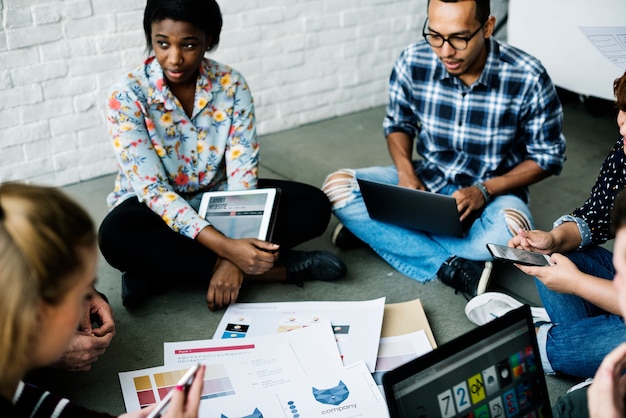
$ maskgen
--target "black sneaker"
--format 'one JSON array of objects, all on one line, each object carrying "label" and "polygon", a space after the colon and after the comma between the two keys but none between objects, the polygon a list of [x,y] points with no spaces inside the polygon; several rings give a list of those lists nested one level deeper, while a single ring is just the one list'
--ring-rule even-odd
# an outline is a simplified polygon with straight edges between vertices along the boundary
[{"label": "black sneaker", "polygon": [[347,228],[341,223],[338,223],[334,229],[331,236],[331,243],[337,247],[343,250],[347,250],[359,248],[364,248],[369,246],[366,243],[357,237]]},{"label": "black sneaker", "polygon": [[121,291],[122,303],[124,307],[131,309],[138,307],[149,296],[159,293],[160,286],[162,286],[157,280],[151,281],[126,273],[122,273],[121,280]]},{"label": "black sneaker", "polygon": [[437,272],[437,277],[445,284],[455,289],[455,293],[462,292],[466,298],[476,296],[485,293],[492,271],[492,261],[479,261],[469,260],[455,256],[452,256],[445,261]]},{"label": "black sneaker", "polygon": [[285,266],[287,275],[287,279],[286,283],[295,283],[301,286],[303,281],[311,280],[334,281],[346,276],[347,268],[340,258],[333,254],[327,251],[304,251],[288,250],[282,255],[281,260]]}]

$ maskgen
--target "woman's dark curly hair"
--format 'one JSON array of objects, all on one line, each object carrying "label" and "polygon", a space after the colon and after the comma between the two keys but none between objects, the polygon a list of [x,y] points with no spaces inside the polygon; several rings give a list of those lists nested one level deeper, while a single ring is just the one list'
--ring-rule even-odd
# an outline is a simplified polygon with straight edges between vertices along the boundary
[{"label": "woman's dark curly hair", "polygon": [[216,48],[219,42],[221,30],[223,22],[221,12],[219,6],[215,0],[148,0],[145,9],[143,23],[148,51],[152,51],[152,32],[151,27],[152,23],[161,21],[167,19],[183,22],[188,22],[204,32],[208,40],[208,52]]},{"label": "woman's dark curly hair", "polygon": [[616,99],[616,107],[620,110],[626,112],[626,72],[622,76],[614,81],[613,90],[614,88],[614,95]]}]

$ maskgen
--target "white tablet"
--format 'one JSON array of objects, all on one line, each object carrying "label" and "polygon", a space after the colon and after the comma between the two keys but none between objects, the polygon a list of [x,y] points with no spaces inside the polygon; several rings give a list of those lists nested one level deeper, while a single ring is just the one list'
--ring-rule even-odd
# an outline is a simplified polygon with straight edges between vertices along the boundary
[{"label": "white tablet", "polygon": [[271,241],[275,216],[278,205],[279,189],[273,188],[262,189],[207,192],[203,194],[199,210],[199,215],[208,221],[215,228],[228,237],[236,239],[245,238],[255,238],[266,241]]}]

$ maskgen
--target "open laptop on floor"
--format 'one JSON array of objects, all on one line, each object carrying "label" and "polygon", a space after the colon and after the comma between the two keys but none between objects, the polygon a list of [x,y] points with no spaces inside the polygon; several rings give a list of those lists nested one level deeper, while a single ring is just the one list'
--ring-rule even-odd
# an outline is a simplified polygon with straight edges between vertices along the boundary
[{"label": "open laptop on floor", "polygon": [[450,196],[363,179],[357,179],[369,216],[373,219],[410,229],[418,230],[440,235],[445,235],[457,237],[463,237],[479,214],[478,212],[461,222],[457,208],[456,200]]},{"label": "open laptop on floor", "polygon": [[389,411],[392,418],[440,417],[448,418],[455,417],[551,417],[551,407],[544,374],[540,359],[530,307],[525,305],[483,326],[479,327],[432,351],[384,374],[382,380]]}]

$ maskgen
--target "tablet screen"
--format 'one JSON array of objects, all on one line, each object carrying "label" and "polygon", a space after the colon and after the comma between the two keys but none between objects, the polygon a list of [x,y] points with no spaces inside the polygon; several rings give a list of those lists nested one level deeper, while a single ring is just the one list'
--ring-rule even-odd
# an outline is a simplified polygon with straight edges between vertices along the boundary
[{"label": "tablet screen", "polygon": [[238,239],[243,238],[256,238],[267,241],[271,240],[271,229],[276,198],[276,189],[263,189],[232,191],[208,192],[203,195],[199,211],[200,215],[219,231],[230,238]]}]

